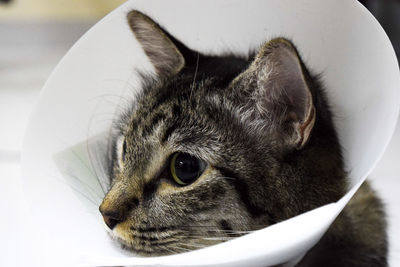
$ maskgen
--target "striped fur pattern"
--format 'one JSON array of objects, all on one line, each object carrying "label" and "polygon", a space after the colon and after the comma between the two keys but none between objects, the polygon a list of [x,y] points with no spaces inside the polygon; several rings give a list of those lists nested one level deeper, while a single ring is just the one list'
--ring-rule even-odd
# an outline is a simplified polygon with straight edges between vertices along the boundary
[{"label": "striped fur pattern", "polygon": [[[128,13],[128,20],[137,39],[144,47],[144,51],[154,65],[158,76],[142,75],[143,89],[136,100],[115,125],[114,144],[111,156],[112,166],[111,187],[99,209],[109,227],[110,235],[129,250],[144,255],[165,255],[193,250],[228,240],[287,219],[319,206],[338,200],[346,192],[347,184],[340,147],[326,100],[318,79],[310,75],[293,44],[286,39],[278,38],[264,44],[257,53],[249,57],[233,55],[209,56],[191,50],[170,35],[148,17],[136,11]],[[178,185],[172,180],[169,166],[172,155],[177,152],[187,153],[205,162],[207,166],[203,173],[192,183],[185,186]],[[352,225],[353,220],[345,220],[343,228],[331,231],[344,232],[361,227]],[[379,219],[375,218],[376,227],[380,227],[384,244],[385,240],[384,227]],[[378,210],[381,204],[372,193],[372,197]],[[384,254],[386,248],[383,244],[379,252]],[[329,232],[334,239],[337,234]],[[367,265],[347,265],[352,266],[371,266]]]}]

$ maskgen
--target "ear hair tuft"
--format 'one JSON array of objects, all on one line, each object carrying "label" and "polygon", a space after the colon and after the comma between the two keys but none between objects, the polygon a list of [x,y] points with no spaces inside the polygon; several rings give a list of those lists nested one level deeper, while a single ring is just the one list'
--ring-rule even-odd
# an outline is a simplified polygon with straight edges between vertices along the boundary
[{"label": "ear hair tuft", "polygon": [[293,44],[288,40],[281,38],[277,38],[265,43],[260,49],[254,60],[247,70],[242,73],[232,82],[231,87],[236,95],[235,96],[245,100],[241,106],[242,119],[247,123],[267,131],[284,145],[300,149],[305,145],[311,133],[315,121],[316,111],[313,103],[311,91],[306,79],[307,72],[304,68],[297,51]]}]

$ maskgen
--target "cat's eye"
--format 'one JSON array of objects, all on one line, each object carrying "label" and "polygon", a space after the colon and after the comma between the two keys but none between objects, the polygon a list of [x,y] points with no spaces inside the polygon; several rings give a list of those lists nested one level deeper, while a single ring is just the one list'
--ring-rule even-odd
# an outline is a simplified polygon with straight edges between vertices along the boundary
[{"label": "cat's eye", "polygon": [[171,175],[173,179],[177,184],[182,186],[189,185],[201,176],[206,167],[206,163],[202,160],[189,154],[185,153],[175,153],[172,158],[170,164],[170,169]]}]

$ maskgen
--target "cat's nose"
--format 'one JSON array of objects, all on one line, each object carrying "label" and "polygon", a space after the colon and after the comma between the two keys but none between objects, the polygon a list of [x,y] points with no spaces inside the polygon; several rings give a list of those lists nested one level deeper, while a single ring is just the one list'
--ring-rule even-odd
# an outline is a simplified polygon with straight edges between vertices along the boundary
[{"label": "cat's nose", "polygon": [[107,211],[103,212],[100,210],[101,214],[102,212],[103,219],[106,225],[112,230],[115,226],[123,221],[122,216],[119,216],[121,215],[115,212],[113,212]]},{"label": "cat's nose", "polygon": [[121,184],[116,183],[110,190],[104,198],[99,208],[99,210],[103,217],[105,223],[111,230],[121,223],[128,219],[129,215],[139,204],[139,199],[131,192],[127,189],[120,185]]},{"label": "cat's nose", "polygon": [[116,205],[107,205],[110,204],[105,201],[102,201],[104,202],[100,205],[99,210],[103,217],[103,219],[106,225],[112,230],[117,224],[121,223],[125,219],[124,217],[125,211]]},{"label": "cat's nose", "polygon": [[137,207],[140,201],[136,198],[130,198],[124,201],[120,201],[114,202],[109,199],[105,198],[99,208],[99,210],[103,217],[105,224],[112,230],[117,224],[121,223],[127,219],[129,212]]}]

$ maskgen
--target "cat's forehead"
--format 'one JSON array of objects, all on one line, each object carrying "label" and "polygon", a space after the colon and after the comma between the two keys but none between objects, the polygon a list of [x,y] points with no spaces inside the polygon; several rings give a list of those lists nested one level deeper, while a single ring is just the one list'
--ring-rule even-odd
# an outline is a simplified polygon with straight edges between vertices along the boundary
[{"label": "cat's forehead", "polygon": [[[180,76],[171,79],[170,81],[159,82],[148,85],[143,90],[143,94],[138,99],[137,111],[132,112],[134,119],[141,121],[140,116],[146,116],[157,111],[166,113],[171,111],[175,111],[170,115],[177,116],[186,116],[195,115],[199,116],[203,113],[199,113],[205,106],[216,105],[208,102],[208,100],[212,98],[224,98],[224,90],[227,85],[221,83],[218,78],[207,78],[195,81],[193,77],[184,76]],[[190,111],[198,111],[193,113]]]},{"label": "cat's forehead", "polygon": [[129,119],[125,123],[126,129],[124,133],[125,137],[131,141],[131,145],[135,146],[135,150],[143,150],[151,142],[154,146],[165,145],[169,145],[176,149],[183,150],[188,147],[192,152],[200,154],[208,152],[211,153],[222,145],[221,141],[227,134],[234,123],[235,108],[224,95],[224,88],[220,88],[221,84],[215,79],[204,79],[193,83],[173,81],[162,85],[156,84],[157,88],[147,88],[147,93],[138,99],[137,109],[131,112]]}]

